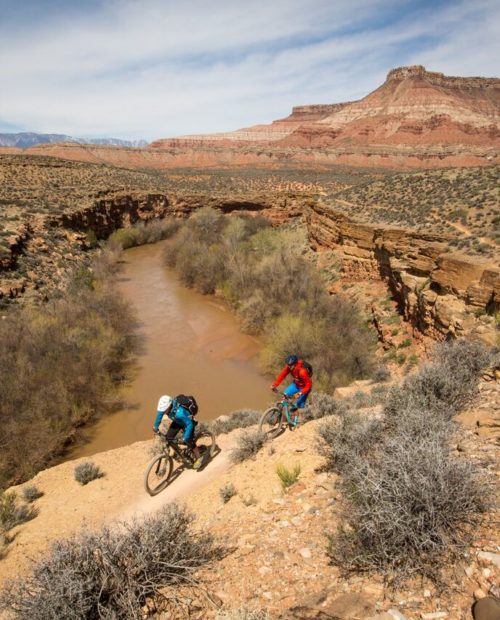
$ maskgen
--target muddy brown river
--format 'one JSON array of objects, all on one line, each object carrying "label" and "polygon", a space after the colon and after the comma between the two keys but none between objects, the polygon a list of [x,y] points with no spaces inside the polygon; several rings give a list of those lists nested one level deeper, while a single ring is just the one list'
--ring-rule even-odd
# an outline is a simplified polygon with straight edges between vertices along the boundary
[{"label": "muddy brown river", "polygon": [[131,383],[124,391],[127,408],[102,419],[86,431],[87,442],[72,449],[67,458],[77,458],[90,455],[152,437],[152,428],[159,396],[163,394],[175,395],[179,393],[194,394],[200,407],[198,419],[209,420],[242,408],[263,409],[273,401],[269,386],[271,381],[260,374],[255,361],[260,347],[258,340],[241,332],[233,314],[217,299],[201,295],[180,285],[175,272],[163,267],[161,257],[164,244],[160,243],[130,249],[123,253],[123,270],[119,275],[119,289],[134,306],[141,324],[140,330],[144,338],[144,349]]}]

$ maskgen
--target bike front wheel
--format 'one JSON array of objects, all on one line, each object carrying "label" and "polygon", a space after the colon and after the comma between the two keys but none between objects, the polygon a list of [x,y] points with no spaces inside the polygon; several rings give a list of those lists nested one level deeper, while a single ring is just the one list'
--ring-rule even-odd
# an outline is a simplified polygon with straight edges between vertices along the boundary
[{"label": "bike front wheel", "polygon": [[259,432],[264,434],[268,440],[277,436],[282,431],[283,423],[283,411],[276,407],[272,407],[266,411],[261,418],[259,424]]},{"label": "bike front wheel", "polygon": [[169,483],[173,467],[173,459],[167,454],[162,454],[156,457],[148,466],[144,476],[144,485],[147,492],[152,496],[156,495],[164,489]]}]

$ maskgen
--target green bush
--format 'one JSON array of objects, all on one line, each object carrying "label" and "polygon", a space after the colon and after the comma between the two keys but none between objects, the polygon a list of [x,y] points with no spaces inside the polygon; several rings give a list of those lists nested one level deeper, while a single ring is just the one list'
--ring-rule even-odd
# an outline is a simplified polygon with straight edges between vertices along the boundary
[{"label": "green bush", "polygon": [[283,490],[287,490],[291,486],[297,482],[299,478],[301,470],[301,466],[299,462],[293,466],[293,469],[289,469],[284,465],[279,463],[276,467],[276,472],[280,481]]}]

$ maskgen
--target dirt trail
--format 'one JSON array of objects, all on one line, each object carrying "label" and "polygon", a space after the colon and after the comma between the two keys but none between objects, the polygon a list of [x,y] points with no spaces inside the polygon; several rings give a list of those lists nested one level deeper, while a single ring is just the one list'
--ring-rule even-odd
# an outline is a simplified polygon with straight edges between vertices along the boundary
[{"label": "dirt trail", "polygon": [[94,528],[115,520],[121,521],[151,513],[172,500],[183,499],[219,477],[230,468],[229,455],[237,437],[234,432],[228,435],[219,436],[217,440],[220,451],[202,471],[186,470],[169,487],[155,497],[150,497],[143,487],[143,476],[147,465],[153,457],[151,453],[153,440],[145,441],[94,455],[91,459],[105,473],[103,477],[82,486],[74,478],[74,467],[87,459],[70,461],[40,472],[30,481],[12,489],[21,497],[23,487],[35,484],[44,495],[34,503],[40,512],[36,518],[11,530],[14,540],[8,547],[6,555],[0,562],[0,586],[5,579],[19,575],[28,570],[31,559],[36,559],[55,540],[69,537],[85,527]]}]

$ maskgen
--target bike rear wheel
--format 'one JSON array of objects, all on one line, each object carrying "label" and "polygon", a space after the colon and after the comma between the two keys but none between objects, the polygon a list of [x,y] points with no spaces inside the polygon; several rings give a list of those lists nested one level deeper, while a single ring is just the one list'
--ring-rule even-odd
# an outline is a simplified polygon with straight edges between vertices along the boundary
[{"label": "bike rear wheel", "polygon": [[272,407],[266,411],[261,418],[259,424],[259,432],[264,434],[268,440],[277,436],[282,431],[283,423],[283,412],[277,407]]},{"label": "bike rear wheel", "polygon": [[156,495],[164,489],[169,483],[173,467],[173,459],[167,454],[162,454],[156,457],[148,466],[144,476],[144,485],[147,492],[152,496]]}]

